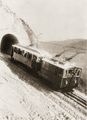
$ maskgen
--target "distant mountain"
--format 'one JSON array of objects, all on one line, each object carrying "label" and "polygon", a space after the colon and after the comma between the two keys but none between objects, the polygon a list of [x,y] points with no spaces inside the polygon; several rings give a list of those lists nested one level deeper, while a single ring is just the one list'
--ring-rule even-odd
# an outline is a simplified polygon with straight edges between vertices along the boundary
[{"label": "distant mountain", "polygon": [[85,39],[72,39],[63,41],[58,41],[44,42],[39,42],[39,46],[38,44],[39,48],[44,49],[51,53],[52,54],[58,53],[64,50],[65,50],[69,49],[68,50],[72,49],[81,50],[79,51],[83,50],[87,50],[87,40]]}]

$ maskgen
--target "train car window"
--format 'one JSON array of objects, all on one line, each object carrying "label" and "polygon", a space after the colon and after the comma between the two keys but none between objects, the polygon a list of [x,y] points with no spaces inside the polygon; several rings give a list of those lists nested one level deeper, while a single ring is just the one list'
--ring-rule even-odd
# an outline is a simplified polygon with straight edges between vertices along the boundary
[{"label": "train car window", "polygon": [[18,53],[18,48],[16,48],[16,53]]},{"label": "train car window", "polygon": [[20,54],[22,55],[22,50],[20,50]]},{"label": "train car window", "polygon": [[81,71],[79,70],[78,69],[77,76],[79,76]]},{"label": "train car window", "polygon": [[18,47],[17,53],[19,54],[20,53],[20,49]]},{"label": "train car window", "polygon": [[27,53],[29,54],[27,55],[28,59],[31,59],[32,58],[32,54]]},{"label": "train car window", "polygon": [[66,76],[68,74],[68,70],[66,70]]},{"label": "train car window", "polygon": [[28,58],[27,57],[27,53],[24,53],[24,57]]},{"label": "train car window", "polygon": [[17,54],[17,48],[15,46],[14,50]]},{"label": "train car window", "polygon": [[18,53],[18,49],[16,47],[16,53]]},{"label": "train car window", "polygon": [[29,59],[33,58],[32,57],[32,54],[31,54],[27,52],[27,53],[24,54],[24,58],[25,57]]},{"label": "train car window", "polygon": [[69,70],[69,74],[71,74],[73,70]]},{"label": "train car window", "polygon": [[14,48],[14,52],[18,53],[17,52],[17,50],[15,46]]},{"label": "train car window", "polygon": [[21,50],[19,48],[19,53],[21,56]]},{"label": "train car window", "polygon": [[37,58],[34,54],[33,56],[33,59],[36,60],[37,60]]},{"label": "train car window", "polygon": [[41,58],[39,57],[37,57],[37,62],[41,62]]},{"label": "train car window", "polygon": [[37,57],[33,55],[32,64],[33,65],[35,65]]},{"label": "train car window", "polygon": [[21,53],[22,56],[24,56],[24,50],[22,50]]},{"label": "train car window", "polygon": [[20,49],[18,49],[17,53],[18,52],[19,55]]},{"label": "train car window", "polygon": [[17,51],[16,47],[12,48],[14,49],[14,52],[18,52]]}]

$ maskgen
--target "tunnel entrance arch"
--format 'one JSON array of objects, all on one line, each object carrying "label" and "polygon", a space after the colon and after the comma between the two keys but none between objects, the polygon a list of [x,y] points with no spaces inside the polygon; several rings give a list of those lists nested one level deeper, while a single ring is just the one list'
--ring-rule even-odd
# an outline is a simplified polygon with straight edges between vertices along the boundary
[{"label": "tunnel entrance arch", "polygon": [[3,36],[1,42],[1,52],[4,53],[11,55],[9,54],[11,54],[12,46],[13,44],[17,44],[18,42],[17,38],[12,34],[7,34]]}]

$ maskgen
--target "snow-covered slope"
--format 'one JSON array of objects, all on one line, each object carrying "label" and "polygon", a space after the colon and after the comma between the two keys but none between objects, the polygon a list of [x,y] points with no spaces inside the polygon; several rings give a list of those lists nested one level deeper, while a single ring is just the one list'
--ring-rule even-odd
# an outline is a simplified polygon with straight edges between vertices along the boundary
[{"label": "snow-covered slope", "polygon": [[[64,101],[61,96],[61,93],[58,92],[59,96],[53,93],[53,91],[44,84],[41,83],[43,83],[41,79],[39,80],[35,77],[30,74],[30,73],[25,71],[25,67],[19,65],[20,67],[19,68],[16,64],[10,63],[12,62],[8,60],[10,59],[6,59],[1,53],[0,56],[0,120],[68,120],[86,120],[86,115],[81,112],[80,110],[74,107],[79,105],[75,103],[75,106],[72,106],[67,102],[64,100],[66,99],[64,95],[63,94]],[[5,59],[7,61],[4,61]],[[4,57],[4,60],[3,59]]]}]

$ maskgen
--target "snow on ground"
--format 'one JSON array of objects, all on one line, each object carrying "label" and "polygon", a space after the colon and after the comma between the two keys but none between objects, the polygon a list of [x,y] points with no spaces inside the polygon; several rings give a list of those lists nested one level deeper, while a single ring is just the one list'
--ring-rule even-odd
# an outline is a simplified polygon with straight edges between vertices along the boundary
[{"label": "snow on ground", "polygon": [[[1,82],[0,89],[0,117],[2,116],[1,120],[3,118],[7,119],[8,118],[10,119],[12,116],[12,119],[21,119],[21,118],[29,120],[27,119],[37,119],[35,120],[42,119],[54,119],[56,117],[54,112],[51,111],[54,111],[55,104],[53,107],[50,100],[48,103],[48,100],[45,98],[44,98],[43,94],[39,93],[38,95],[38,91],[37,91],[33,88],[30,86],[23,87],[25,86],[25,83],[22,83],[18,78],[17,76],[12,74],[11,71],[4,62],[0,61],[0,63],[2,70],[0,71],[1,79],[2,77],[0,84]],[[59,110],[59,114],[61,114],[61,107]],[[18,83],[15,83],[18,81],[12,81],[15,79],[15,80],[19,80]],[[26,88],[29,87],[30,89]],[[63,117],[62,115],[61,117]],[[5,77],[7,78],[4,78]],[[13,80],[12,79],[13,77]],[[13,85],[12,83],[13,82]]]},{"label": "snow on ground", "polygon": [[85,100],[87,101],[87,96],[83,93],[77,90],[75,90],[75,93],[79,96],[80,96]]},{"label": "snow on ground", "polygon": [[[12,72],[12,69],[8,68],[9,64],[8,62],[4,62],[0,60],[0,119],[3,120],[84,120],[86,119],[74,111],[71,111],[75,114],[72,114],[68,108],[68,106],[67,109],[65,109],[60,106],[61,102],[61,99],[57,99],[57,103],[56,103],[54,98],[52,101],[50,94],[49,95],[45,95],[43,91],[30,84],[28,84],[24,81],[22,80],[25,78],[27,77],[26,75],[24,78],[24,73],[23,75],[22,73],[23,79],[19,78],[16,74]],[[27,78],[32,80],[31,77],[28,76],[29,78]],[[67,106],[66,103],[65,102],[65,107]],[[16,71],[18,71],[16,67]],[[13,70],[15,67],[14,65],[14,67]],[[63,103],[64,105],[64,100]],[[38,86],[39,88],[39,85]]]}]

